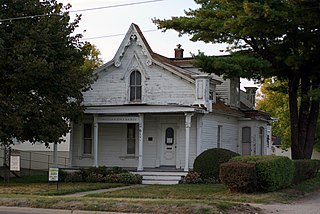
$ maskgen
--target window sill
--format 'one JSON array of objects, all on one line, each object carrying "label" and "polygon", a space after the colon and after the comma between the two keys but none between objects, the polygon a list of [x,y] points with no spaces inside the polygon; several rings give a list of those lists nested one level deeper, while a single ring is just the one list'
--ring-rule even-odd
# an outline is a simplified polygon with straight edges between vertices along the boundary
[{"label": "window sill", "polygon": [[80,159],[93,159],[93,155],[91,154],[83,154],[83,155],[78,158]]},{"label": "window sill", "polygon": [[126,156],[122,156],[118,157],[122,160],[129,159],[134,159],[138,160],[139,157],[134,155],[127,155]]}]

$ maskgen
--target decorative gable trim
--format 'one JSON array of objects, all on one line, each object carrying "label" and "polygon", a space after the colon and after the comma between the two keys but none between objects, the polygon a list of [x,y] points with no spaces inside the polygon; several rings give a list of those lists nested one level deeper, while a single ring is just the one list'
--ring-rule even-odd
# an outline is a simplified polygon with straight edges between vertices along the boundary
[{"label": "decorative gable trim", "polygon": [[116,67],[120,67],[122,59],[125,54],[125,53],[129,46],[135,43],[137,45],[141,46],[142,48],[142,54],[146,56],[147,56],[147,58],[146,65],[151,66],[152,64],[151,56],[143,40],[140,35],[137,31],[134,24],[133,23],[130,27],[130,29],[126,35],[123,41],[114,58],[114,64]]},{"label": "decorative gable trim", "polygon": [[[125,79],[125,75],[126,76],[128,72],[130,72],[134,70],[137,70],[143,74],[143,75],[146,79],[150,79],[149,75],[145,72],[146,70],[145,66],[144,66],[139,57],[137,53],[134,50],[134,53],[126,69],[126,73],[125,71],[123,75],[122,74],[121,80]],[[147,67],[148,65],[148,60],[146,63]]]}]

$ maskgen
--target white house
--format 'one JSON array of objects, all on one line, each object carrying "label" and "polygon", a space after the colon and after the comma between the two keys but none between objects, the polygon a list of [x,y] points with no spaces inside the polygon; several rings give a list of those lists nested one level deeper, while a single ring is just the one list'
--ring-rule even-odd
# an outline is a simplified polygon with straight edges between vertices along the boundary
[{"label": "white house", "polygon": [[103,65],[94,72],[99,77],[92,85],[92,89],[84,93],[85,117],[81,123],[73,123],[70,139],[70,155],[72,167],[106,166],[111,167],[116,166],[135,169],[141,171],[152,168],[166,167],[186,171],[192,168],[195,158],[202,152],[210,148],[221,147],[237,152],[244,155],[267,154],[271,133],[269,126],[270,119],[268,115],[254,109],[256,88],[247,88],[245,92],[241,92],[239,78],[225,80],[221,77],[200,72],[197,68],[192,66],[192,58],[183,58],[183,51],[179,44],[175,51],[175,58],[167,58],[152,51],[141,31],[135,23],[131,25],[112,61]]}]

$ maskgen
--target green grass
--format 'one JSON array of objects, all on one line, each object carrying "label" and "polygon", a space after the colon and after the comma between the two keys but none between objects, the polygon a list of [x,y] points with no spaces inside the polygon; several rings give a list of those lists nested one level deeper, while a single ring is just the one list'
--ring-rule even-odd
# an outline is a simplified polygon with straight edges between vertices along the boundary
[{"label": "green grass", "polygon": [[23,206],[62,209],[73,209],[99,211],[145,213],[202,213],[248,213],[248,209],[251,213],[258,213],[260,211],[242,203],[247,203],[251,202],[258,203],[281,202],[285,203],[293,200],[308,192],[320,189],[320,173],[316,178],[277,192],[246,194],[229,192],[222,184],[196,184],[164,185],[149,185],[142,187],[137,187],[105,193],[97,194],[92,194],[85,197],[66,197],[57,196],[69,193],[98,189],[115,187],[120,184],[94,183],[61,183],[57,192],[56,186],[41,182],[34,184],[35,178],[29,178],[20,183],[18,182],[13,183],[0,189],[0,205],[13,206]]}]

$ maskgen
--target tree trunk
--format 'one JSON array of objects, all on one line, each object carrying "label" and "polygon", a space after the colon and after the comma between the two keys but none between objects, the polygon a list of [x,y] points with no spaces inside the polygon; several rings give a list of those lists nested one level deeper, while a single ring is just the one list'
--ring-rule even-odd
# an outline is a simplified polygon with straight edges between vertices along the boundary
[{"label": "tree trunk", "polygon": [[[292,159],[311,159],[313,150],[313,147],[315,143],[315,138],[320,105],[318,101],[309,97],[310,90],[316,88],[311,88],[311,83],[306,74],[301,79],[301,84],[300,88],[301,96],[300,110],[298,106],[299,78],[295,74],[295,78],[291,78],[288,83],[289,87],[289,106],[290,110],[291,130],[291,151]],[[312,86],[318,88],[320,85]]]},{"label": "tree trunk", "polygon": [[306,141],[304,149],[304,159],[311,159],[313,151],[313,147],[315,143],[315,138],[317,126],[317,121],[319,114],[319,107],[320,109],[319,101],[313,100],[311,105],[309,117],[309,122],[308,126],[307,135]]},{"label": "tree trunk", "polygon": [[297,78],[297,75],[293,75],[290,79],[289,77],[288,85],[289,91],[289,109],[290,113],[291,131],[291,153],[292,159],[303,159],[304,155],[303,154],[303,148],[300,146],[299,141],[299,128],[298,103],[297,104],[298,94],[299,78]]}]

